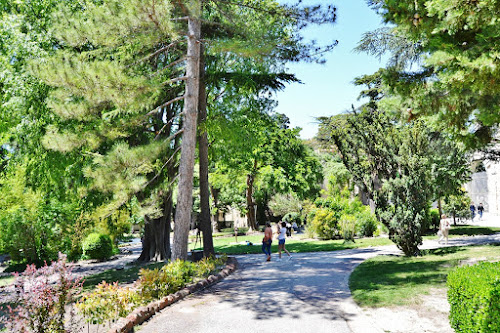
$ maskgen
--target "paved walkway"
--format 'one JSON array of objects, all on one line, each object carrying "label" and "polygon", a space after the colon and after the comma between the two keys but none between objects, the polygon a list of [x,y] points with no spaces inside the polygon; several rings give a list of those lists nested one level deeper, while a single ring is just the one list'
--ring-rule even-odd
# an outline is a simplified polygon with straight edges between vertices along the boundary
[{"label": "paved walkway", "polygon": [[[211,288],[187,298],[165,309],[141,327],[140,332],[184,332],[188,333],[233,332],[270,332],[284,330],[288,332],[337,332],[382,332],[369,321],[351,299],[348,284],[348,277],[356,266],[366,259],[382,254],[396,254],[400,253],[394,245],[374,248],[357,249],[333,252],[322,252],[293,254],[293,260],[264,262],[264,255],[251,255],[237,256],[239,267],[236,273]],[[481,236],[449,240],[449,246],[480,244],[492,242],[500,242],[500,234],[489,236]],[[421,249],[440,247],[435,241],[426,241]]]}]

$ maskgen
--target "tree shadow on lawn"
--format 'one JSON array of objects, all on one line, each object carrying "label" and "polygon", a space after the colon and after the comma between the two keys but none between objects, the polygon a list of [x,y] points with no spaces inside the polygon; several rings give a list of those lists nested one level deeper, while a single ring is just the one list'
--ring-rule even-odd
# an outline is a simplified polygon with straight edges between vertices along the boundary
[{"label": "tree shadow on lawn", "polygon": [[[377,291],[390,293],[409,292],[403,288],[410,288],[428,285],[439,285],[446,282],[446,278],[451,267],[458,265],[459,258],[428,260],[423,257],[410,258],[406,257],[381,256],[373,260],[366,261],[359,265],[349,278],[349,285],[351,290],[357,303],[368,305],[373,305],[380,302],[381,298],[377,295]],[[460,252],[466,250],[459,247],[450,247],[431,250],[425,250],[426,254],[430,254],[442,257],[443,256]],[[383,296],[389,297],[391,294]]]},{"label": "tree shadow on lawn", "polygon": [[468,236],[487,235],[491,235],[500,232],[500,228],[480,227],[474,226],[470,226],[464,225],[466,226],[456,226],[450,229],[449,232],[450,235]]}]

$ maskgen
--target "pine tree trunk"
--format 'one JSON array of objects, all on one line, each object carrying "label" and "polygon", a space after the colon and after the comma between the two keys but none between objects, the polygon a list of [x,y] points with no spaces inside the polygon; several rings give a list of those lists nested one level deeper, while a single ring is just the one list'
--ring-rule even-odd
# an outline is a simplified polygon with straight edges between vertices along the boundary
[{"label": "pine tree trunk", "polygon": [[190,13],[188,20],[188,37],[187,50],[186,73],[186,85],[183,115],[184,118],[179,171],[178,197],[176,211],[172,260],[180,259],[185,261],[187,258],[188,236],[191,217],[193,198],[192,192],[193,188],[193,179],[195,152],[196,148],[198,107],[199,81],[200,40],[201,26],[201,22],[199,18],[201,7],[200,1],[196,1],[195,13]]},{"label": "pine tree trunk", "polygon": [[209,200],[210,196],[209,183],[208,178],[209,174],[208,169],[209,164],[208,155],[208,137],[206,127],[207,111],[206,88],[204,77],[205,73],[204,50],[203,45],[200,45],[200,78],[199,101],[199,122],[201,126],[199,126],[198,146],[199,152],[199,166],[200,188],[200,229],[203,235],[203,252],[205,257],[214,256],[215,254],[213,243]]},{"label": "pine tree trunk", "polygon": [[255,215],[255,210],[254,208],[255,204],[253,200],[253,196],[254,176],[250,174],[248,175],[247,176],[247,191],[246,195],[247,207],[247,222],[249,227],[253,230],[257,230],[256,220]]}]

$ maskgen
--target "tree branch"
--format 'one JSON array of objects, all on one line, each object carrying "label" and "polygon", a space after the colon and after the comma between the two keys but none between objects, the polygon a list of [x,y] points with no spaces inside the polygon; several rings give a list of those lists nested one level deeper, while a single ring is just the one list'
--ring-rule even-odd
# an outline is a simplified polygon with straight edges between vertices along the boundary
[{"label": "tree branch", "polygon": [[183,81],[187,80],[189,78],[186,76],[182,76],[184,77],[173,78],[175,79],[168,80],[162,83],[164,85],[171,84],[176,82]]},{"label": "tree branch", "polygon": [[146,116],[150,116],[157,112],[161,109],[165,107],[183,99],[184,99],[184,94],[183,96],[179,96],[171,100],[170,100],[163,104],[157,107],[153,110],[147,113]]},{"label": "tree branch", "polygon": [[[154,141],[155,140],[158,140],[160,135],[164,130],[176,117],[174,117],[162,127],[155,137]],[[184,131],[182,129],[180,130],[169,137],[165,140],[167,141],[171,140],[173,138],[179,134],[180,134]],[[181,114],[178,115],[182,115],[182,112]]]}]

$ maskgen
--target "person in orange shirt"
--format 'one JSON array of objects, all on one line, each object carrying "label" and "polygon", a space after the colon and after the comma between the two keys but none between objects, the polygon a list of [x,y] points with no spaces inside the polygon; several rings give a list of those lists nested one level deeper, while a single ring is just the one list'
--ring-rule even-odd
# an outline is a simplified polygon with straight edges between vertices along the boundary
[{"label": "person in orange shirt", "polygon": [[262,250],[267,256],[267,260],[265,261],[270,261],[271,259],[271,248],[273,233],[272,234],[271,224],[267,221],[266,226],[266,227],[264,231],[264,237],[262,243]]}]

